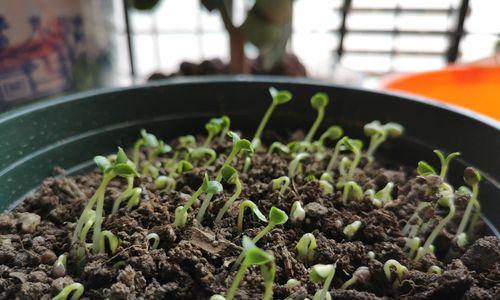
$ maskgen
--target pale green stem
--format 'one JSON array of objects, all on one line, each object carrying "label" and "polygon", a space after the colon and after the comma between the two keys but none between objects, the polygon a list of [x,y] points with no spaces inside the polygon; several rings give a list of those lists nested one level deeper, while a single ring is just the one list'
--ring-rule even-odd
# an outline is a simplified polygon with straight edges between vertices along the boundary
[{"label": "pale green stem", "polygon": [[332,281],[334,277],[335,272],[332,272],[326,279],[324,283],[323,288],[320,294],[319,300],[325,300],[326,296],[326,294],[328,291]]},{"label": "pale green stem", "polygon": [[[273,228],[277,225],[270,221],[266,227],[256,236],[252,239],[252,243],[256,244],[262,237],[273,229]],[[240,255],[234,264],[233,267],[234,268],[238,267],[240,265],[244,258],[244,253],[241,253]]]},{"label": "pale green stem", "polygon": [[269,272],[273,274],[272,278],[269,279],[271,280],[266,280],[265,278],[264,287],[265,289],[262,300],[272,300],[273,292],[274,274],[275,270],[274,261],[273,264],[272,269],[267,272]]},{"label": "pale green stem", "polygon": [[226,296],[226,300],[232,300],[234,297],[236,293],[238,287],[243,278],[245,273],[249,266],[248,264],[243,263],[239,269],[230,288],[229,289]]},{"label": "pale green stem", "polygon": [[324,107],[318,109],[318,114],[316,119],[306,137],[304,140],[304,141],[309,142],[311,142],[317,130],[323,119],[324,115]]},{"label": "pale green stem", "polygon": [[[93,231],[93,250],[94,254],[100,253],[100,245],[99,241],[101,233],[101,228],[103,220],[103,211],[105,192],[105,188],[101,189],[97,198],[96,209],[96,214]],[[113,171],[104,176],[103,182],[107,181],[105,186],[107,186],[110,180],[116,176]]]},{"label": "pale green stem", "polygon": [[377,133],[371,136],[369,148],[367,150],[365,154],[369,159],[372,159],[374,155],[375,152],[381,144],[385,141],[387,137],[387,133],[384,131],[380,133]]},{"label": "pale green stem", "polygon": [[132,160],[134,164],[138,167],[140,166],[138,164],[139,162],[140,146],[141,148],[144,144],[144,140],[141,138],[134,144],[133,151],[133,160]]},{"label": "pale green stem", "polygon": [[[200,185],[200,188],[189,198],[187,202],[183,207],[181,211],[180,215],[187,213],[188,210],[193,204],[200,195],[201,195],[202,191],[202,187]],[[181,225],[176,222],[182,221],[180,220],[175,220],[173,226],[177,227]]]},{"label": "pale green stem", "polygon": [[449,208],[449,212],[447,216],[441,220],[431,233],[429,237],[427,239],[422,248],[423,248],[421,252],[417,253],[417,258],[416,256],[415,261],[419,261],[429,250],[430,245],[431,246],[435,239],[442,230],[446,225],[453,217],[455,213],[455,207],[453,203],[452,203]]},{"label": "pale green stem", "polygon": [[345,181],[349,181],[353,179],[355,171],[359,162],[361,157],[361,153],[360,150],[354,147],[352,151],[353,151],[354,155],[354,158],[350,165],[349,171],[348,172],[347,177]]},{"label": "pale green stem", "polygon": [[134,178],[131,176],[127,178],[127,187],[119,196],[114,202],[111,215],[117,212],[119,208],[122,201],[130,197],[133,188],[133,184]]},{"label": "pale green stem", "polygon": [[226,202],[219,212],[215,220],[215,223],[221,222],[220,221],[224,215],[229,209],[241,193],[242,189],[242,185],[240,180],[238,179],[240,178],[236,178],[235,185],[235,191],[233,195]]},{"label": "pale green stem", "polygon": [[327,167],[326,172],[330,173],[333,169],[336,161],[340,152],[340,148],[342,144],[341,142],[337,142],[336,147],[335,145],[334,151],[330,160]]},{"label": "pale green stem", "polygon": [[214,135],[214,133],[213,132],[209,132],[207,137],[203,145],[204,147],[208,147]]},{"label": "pale green stem", "polygon": [[263,118],[260,123],[258,128],[252,140],[252,144],[254,144],[254,141],[259,140],[260,140],[262,133],[272,113],[277,105],[273,101],[269,107],[266,112]]},{"label": "pale green stem", "polygon": [[[474,205],[478,194],[478,184],[476,184],[472,186],[472,195],[468,203],[458,227],[455,237],[458,238],[459,235],[465,230],[467,223],[468,222]],[[472,222],[471,223],[469,228],[471,228]]]},{"label": "pale green stem", "polygon": [[350,286],[356,283],[357,282],[357,278],[354,274],[350,279],[345,282],[344,283],[340,288],[342,290],[346,289]]}]

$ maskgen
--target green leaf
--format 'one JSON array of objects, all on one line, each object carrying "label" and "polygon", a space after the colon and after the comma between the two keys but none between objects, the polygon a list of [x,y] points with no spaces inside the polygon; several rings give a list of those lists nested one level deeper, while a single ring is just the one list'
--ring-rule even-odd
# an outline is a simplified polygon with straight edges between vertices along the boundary
[{"label": "green leaf", "polygon": [[270,211],[269,214],[269,218],[270,222],[276,224],[276,225],[280,225],[286,223],[288,219],[288,217],[286,213],[282,210],[278,209],[277,207],[273,206]]},{"label": "green leaf", "polygon": [[164,154],[170,152],[172,149],[170,145],[166,144],[165,143],[164,141],[160,140],[155,152],[158,154]]},{"label": "green leaf", "polygon": [[364,125],[364,131],[365,135],[370,136],[382,132],[382,127],[381,123],[377,120],[375,120],[371,122]]},{"label": "green leaf", "polygon": [[362,148],[362,141],[361,143],[357,142],[353,142],[355,141],[348,138],[346,139],[345,139],[344,143],[347,148],[352,151],[355,151],[356,149],[360,151],[361,150],[360,145]]},{"label": "green leaf", "polygon": [[214,135],[218,133],[222,130],[221,125],[216,122],[215,123],[212,119],[210,122],[205,125],[205,126],[206,129],[209,133]]},{"label": "green leaf", "polygon": [[122,177],[139,176],[139,175],[133,165],[126,163],[120,163],[113,166],[113,172],[115,172],[118,176]]},{"label": "green leaf", "polygon": [[150,147],[154,148],[158,147],[159,142],[155,135],[149,133],[144,129],[141,130],[141,135],[146,145]]},{"label": "green leaf", "polygon": [[178,138],[180,147],[188,147],[196,145],[196,140],[194,136],[190,135],[185,135],[187,136],[182,136]]},{"label": "green leaf", "polygon": [[208,194],[215,194],[220,192],[223,191],[223,186],[219,183],[221,182],[215,181],[210,181],[207,183],[206,192]]},{"label": "green leaf", "polygon": [[254,149],[250,141],[246,139],[239,139],[234,146],[237,150],[239,154],[240,151],[244,151],[252,153],[254,152]]},{"label": "green leaf", "polygon": [[425,176],[432,174],[436,174],[436,170],[430,165],[426,162],[424,161],[420,161],[419,163],[418,161],[417,172],[419,174]]},{"label": "green leaf", "polygon": [[391,122],[387,123],[382,127],[386,130],[388,136],[392,138],[395,138],[401,136],[404,132],[404,127],[401,125],[397,123]]},{"label": "green leaf", "polygon": [[342,127],[338,126],[331,126],[321,135],[320,140],[322,143],[327,138],[334,140],[339,139],[343,134],[344,133]]},{"label": "green leaf", "polygon": [[329,104],[329,98],[327,94],[323,93],[320,92],[313,95],[311,99],[311,106],[317,110],[321,109],[325,107]]},{"label": "green leaf", "polygon": [[127,156],[124,150],[120,147],[118,147],[118,151],[116,155],[116,159],[115,163],[117,164],[122,163],[126,163],[128,160]]},{"label": "green leaf", "polygon": [[239,176],[238,175],[238,173],[236,169],[229,165],[225,165],[221,170],[222,177],[226,182],[231,183],[234,181],[235,177]]},{"label": "green leaf", "polygon": [[335,272],[335,266],[331,264],[327,265],[321,264],[317,264],[312,267],[310,272],[309,275],[310,279],[315,283],[323,283],[326,279],[328,276],[332,276],[330,275]]},{"label": "green leaf", "polygon": [[192,169],[193,169],[193,165],[189,162],[185,160],[181,160],[177,165],[177,170],[176,170],[178,174],[181,174]]},{"label": "green leaf", "polygon": [[230,131],[229,133],[228,131],[228,136],[230,136],[232,140],[233,144],[236,144],[240,139],[239,135],[236,133],[232,131]]},{"label": "green leaf", "polygon": [[111,167],[111,164],[107,158],[103,156],[95,156],[94,159],[94,161],[100,170],[104,173],[108,171]]},{"label": "green leaf", "polygon": [[481,176],[480,172],[476,169],[472,167],[467,167],[464,171],[464,176],[463,178],[466,184],[467,184],[470,186],[472,186],[476,184],[482,179]]},{"label": "green leaf", "polygon": [[252,205],[254,206],[250,206],[251,209],[254,214],[260,221],[265,222],[267,223],[268,221],[267,219],[262,213],[256,205]]},{"label": "green leaf", "polygon": [[245,258],[245,264],[250,265],[262,265],[272,261],[274,259],[272,255],[254,245],[250,239],[244,235],[242,243],[244,248]]},{"label": "green leaf", "polygon": [[278,90],[273,87],[272,87],[268,89],[273,99],[273,103],[276,105],[284,104],[288,102],[292,99],[292,95],[289,91],[285,90]]}]

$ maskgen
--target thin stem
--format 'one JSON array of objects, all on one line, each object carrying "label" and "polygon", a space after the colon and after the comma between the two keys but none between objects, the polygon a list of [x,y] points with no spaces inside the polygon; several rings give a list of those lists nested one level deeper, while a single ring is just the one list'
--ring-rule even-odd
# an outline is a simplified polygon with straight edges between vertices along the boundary
[{"label": "thin stem", "polygon": [[213,132],[209,132],[207,137],[203,145],[204,147],[208,147],[214,135],[214,133]]},{"label": "thin stem", "polygon": [[431,246],[435,239],[442,230],[446,225],[453,217],[455,213],[455,205],[452,203],[450,203],[449,210],[449,212],[447,216],[441,220],[431,233],[429,237],[427,239],[422,248],[423,248],[421,252],[417,253],[417,258],[416,256],[415,260],[418,261],[427,253],[430,246]]},{"label": "thin stem", "polygon": [[133,150],[133,161],[136,166],[138,166],[139,161],[140,147],[142,147],[144,145],[144,141],[141,137],[134,145]]},{"label": "thin stem", "polygon": [[324,108],[320,108],[319,110],[318,108],[318,114],[316,119],[306,137],[306,138],[303,140],[307,142],[311,142],[317,130],[323,119],[324,115]]},{"label": "thin stem", "polygon": [[113,178],[116,177],[115,173],[112,171],[104,176],[103,181],[105,184],[104,188],[100,189],[98,192],[96,207],[96,214],[93,231],[93,251],[95,255],[100,252],[99,244],[99,240],[101,232],[101,228],[103,220],[103,210],[105,193],[106,187]]},{"label": "thin stem", "polygon": [[[273,261],[271,269],[270,269],[265,272],[269,272],[269,274],[270,278],[268,278],[264,277],[265,282],[264,283],[264,288],[265,288],[262,300],[272,300],[273,290],[273,286],[275,274],[275,266]],[[266,268],[266,266],[261,266],[264,268]]]},{"label": "thin stem", "polygon": [[385,131],[381,131],[383,132],[377,133],[371,136],[369,148],[367,150],[365,154],[367,158],[373,158],[375,152],[380,145],[386,140],[387,134]]},{"label": "thin stem", "polygon": [[357,281],[357,277],[353,275],[350,279],[345,282],[344,283],[340,288],[342,290],[343,290],[356,283]]},{"label": "thin stem", "polygon": [[229,209],[241,193],[242,189],[242,185],[240,180],[238,179],[240,178],[236,178],[235,185],[235,191],[234,193],[224,205],[219,212],[215,220],[215,223],[220,222],[220,221],[224,215]]},{"label": "thin stem", "polygon": [[268,121],[276,106],[277,105],[273,102],[272,102],[261,121],[257,130],[252,140],[252,144],[254,144],[254,141],[259,140],[260,140],[262,133]]},{"label": "thin stem", "polygon": [[201,195],[202,191],[202,187],[200,185],[200,188],[191,196],[183,207],[182,212],[183,213],[187,213],[188,210],[193,204],[200,195]]},{"label": "thin stem", "polygon": [[350,165],[349,171],[347,175],[346,181],[348,181],[352,180],[353,176],[361,157],[361,152],[355,146],[352,151],[353,151],[354,155],[354,158]]},{"label": "thin stem", "polygon": [[239,285],[243,278],[245,273],[249,266],[248,264],[243,263],[240,267],[237,273],[231,286],[228,291],[226,296],[226,300],[232,300],[234,297],[236,293],[236,291]]},{"label": "thin stem", "polygon": [[323,288],[320,294],[319,300],[325,300],[326,298],[326,293],[328,292],[329,288],[334,276],[335,272],[331,272],[331,273],[326,279],[324,283]]},{"label": "thin stem", "polygon": [[272,230],[275,226],[275,225],[271,220],[266,227],[256,236],[252,239],[252,242],[255,244],[266,234]]},{"label": "thin stem", "polygon": [[334,151],[330,160],[327,167],[326,172],[330,173],[332,171],[339,154],[340,150],[340,147],[343,145],[342,140],[340,140],[336,145],[334,149]]},{"label": "thin stem", "polygon": [[464,231],[471,214],[473,206],[474,206],[478,192],[478,184],[474,184],[472,188],[473,189],[471,198],[470,199],[465,210],[455,236],[456,238]]},{"label": "thin stem", "polygon": [[133,188],[133,184],[134,178],[131,176],[127,178],[127,187],[119,196],[114,202],[111,215],[117,212],[119,208],[122,201],[130,197]]}]

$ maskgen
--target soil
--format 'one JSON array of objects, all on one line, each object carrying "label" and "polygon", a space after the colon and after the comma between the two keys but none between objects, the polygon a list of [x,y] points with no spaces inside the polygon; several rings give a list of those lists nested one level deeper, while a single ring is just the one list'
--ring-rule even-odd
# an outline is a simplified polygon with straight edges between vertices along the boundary
[{"label": "soil", "polygon": [[[143,188],[140,204],[132,210],[122,207],[117,214],[109,216],[113,201],[127,183],[116,178],[108,187],[106,195],[106,216],[103,227],[122,239],[116,254],[94,255],[88,252],[83,266],[69,258],[66,271],[53,266],[57,256],[69,252],[73,226],[100,182],[101,176],[97,170],[80,176],[60,176],[46,179],[38,190],[28,197],[12,211],[0,214],[0,299],[50,299],[71,282],[81,282],[85,288],[84,299],[207,299],[214,294],[224,294],[231,284],[236,272],[230,269],[240,253],[242,235],[254,236],[265,226],[247,215],[244,220],[244,233],[239,233],[236,227],[237,204],[246,198],[254,201],[265,215],[273,205],[289,213],[293,201],[301,201],[306,213],[305,219],[298,224],[287,223],[274,229],[257,243],[258,247],[273,252],[277,268],[274,289],[274,299],[311,299],[320,286],[309,281],[309,270],[312,265],[337,263],[337,269],[330,292],[333,299],[500,299],[500,242],[498,238],[484,235],[485,225],[479,221],[475,239],[464,250],[453,246],[452,239],[468,200],[467,196],[456,197],[457,214],[435,241],[435,255],[429,254],[416,263],[404,251],[405,242],[402,230],[421,201],[436,203],[438,197],[436,189],[441,180],[435,176],[417,176],[415,170],[404,166],[390,167],[363,162],[356,172],[355,179],[364,189],[382,189],[389,181],[394,182],[393,201],[384,208],[376,208],[368,198],[342,204],[340,190],[325,196],[316,181],[306,181],[307,175],[313,174],[319,178],[329,159],[318,161],[312,156],[303,162],[303,172],[296,176],[290,190],[281,196],[270,187],[271,180],[287,174],[289,158],[258,152],[252,158],[252,167],[247,174],[239,174],[243,185],[243,193],[220,223],[214,225],[213,220],[219,209],[232,194],[234,186],[224,184],[224,192],[213,198],[204,222],[200,224],[193,219],[197,209],[190,212],[187,225],[180,229],[172,227],[175,208],[199,187],[205,172],[214,177],[230,149],[230,143],[215,140],[211,146],[220,154],[214,166],[196,167],[179,178],[176,191],[166,194],[155,189],[152,177],[142,177],[135,180],[135,185]],[[263,283],[259,269],[251,267],[246,273],[237,293],[237,299],[260,298],[263,292]],[[313,233],[318,243],[312,262],[305,263],[297,259],[296,243],[304,233]],[[408,268],[399,284],[388,281],[383,273],[383,263],[389,259],[396,259]],[[345,290],[339,288],[359,266],[369,267],[370,276]],[[424,217],[431,225],[419,235],[423,240],[448,211],[431,209]],[[352,240],[346,240],[342,232],[343,227],[359,219],[363,224]],[[159,248],[153,250],[146,242],[146,235],[153,232],[160,236]],[[445,270],[441,275],[426,273],[433,264]],[[292,278],[300,281],[300,285],[292,288],[285,285]],[[243,162],[240,156],[232,165],[242,171]],[[369,258],[368,251],[375,252],[375,258]],[[454,255],[447,255],[451,247]]]}]

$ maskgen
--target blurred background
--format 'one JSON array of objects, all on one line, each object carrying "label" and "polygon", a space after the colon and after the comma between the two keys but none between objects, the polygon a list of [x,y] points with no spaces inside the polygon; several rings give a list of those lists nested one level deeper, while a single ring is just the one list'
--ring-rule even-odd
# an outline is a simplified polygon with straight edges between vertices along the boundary
[{"label": "blurred background", "polygon": [[464,106],[500,120],[500,1],[491,0],[227,0],[17,0],[14,7],[11,1],[0,1],[0,111],[31,101],[101,87],[125,86],[152,80],[181,76],[221,74],[263,74],[310,77],[333,83],[377,89],[387,89],[409,92]]}]

